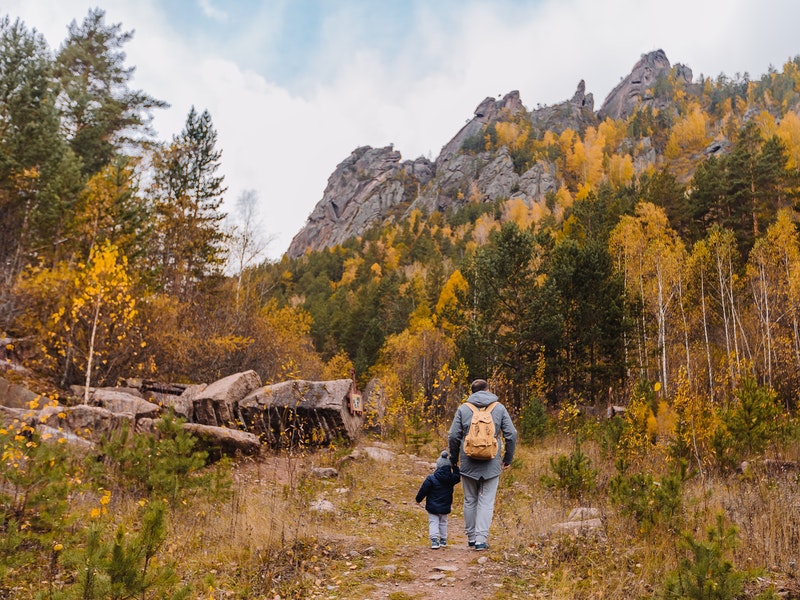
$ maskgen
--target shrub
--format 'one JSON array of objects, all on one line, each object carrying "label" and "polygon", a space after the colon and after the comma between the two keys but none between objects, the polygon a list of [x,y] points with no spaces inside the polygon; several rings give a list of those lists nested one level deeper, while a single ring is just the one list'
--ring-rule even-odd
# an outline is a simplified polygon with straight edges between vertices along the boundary
[{"label": "shrub", "polygon": [[200,474],[200,470],[205,466],[208,455],[205,451],[195,449],[196,440],[181,427],[180,421],[168,416],[159,421],[156,435],[131,435],[125,427],[99,445],[99,458],[104,467],[97,477],[105,480],[105,487],[110,489],[112,485],[125,486],[130,490],[157,498],[175,499],[181,491],[195,489],[208,489],[212,473]]},{"label": "shrub", "polygon": [[659,524],[672,525],[681,513],[684,475],[685,468],[680,468],[672,471],[658,482],[650,474],[642,473],[627,475],[621,472],[609,482],[609,497],[611,502],[619,506],[622,513],[633,516],[643,531],[648,531],[654,526]]},{"label": "shrub", "polygon": [[732,407],[721,413],[721,423],[714,433],[711,443],[718,465],[724,469],[732,469],[744,459],[761,454],[770,442],[778,442],[786,437],[787,432],[781,418],[781,410],[776,399],[776,394],[772,390],[758,385],[754,378],[748,377],[743,379],[736,393],[737,400]]},{"label": "shrub", "polygon": [[588,493],[593,492],[596,486],[597,471],[592,468],[590,459],[581,451],[579,437],[576,435],[574,451],[569,455],[564,455],[550,459],[550,467],[555,476],[553,477],[546,475],[542,476],[542,482],[547,488],[559,490],[570,498],[580,500]]},{"label": "shrub", "polygon": [[668,600],[732,600],[741,594],[746,574],[735,569],[733,564],[724,557],[735,547],[737,540],[737,530],[733,527],[725,528],[723,515],[718,515],[716,525],[708,530],[708,541],[696,541],[689,533],[684,536],[682,547],[690,555],[681,557],[677,569],[667,575],[661,597]]}]

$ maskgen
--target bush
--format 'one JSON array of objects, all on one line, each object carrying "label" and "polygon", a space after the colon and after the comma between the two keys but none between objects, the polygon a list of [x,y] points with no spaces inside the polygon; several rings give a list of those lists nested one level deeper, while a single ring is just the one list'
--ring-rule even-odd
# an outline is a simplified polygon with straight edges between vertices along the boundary
[{"label": "bush", "polygon": [[684,536],[682,548],[690,554],[680,559],[678,568],[667,576],[662,593],[662,598],[669,600],[731,600],[740,597],[746,577],[745,573],[736,570],[731,562],[724,557],[735,547],[737,540],[737,532],[735,528],[725,528],[723,515],[718,515],[716,526],[708,529],[708,541],[696,541],[689,533]]},{"label": "bush", "polygon": [[102,473],[96,474],[99,479],[105,479],[105,487],[110,490],[112,485],[125,486],[130,491],[156,498],[166,498],[174,502],[180,492],[195,489],[208,489],[212,477],[211,473],[200,474],[200,470],[205,466],[208,455],[205,451],[195,449],[196,439],[182,429],[180,421],[168,416],[159,421],[156,435],[129,435],[128,429],[124,428],[100,444],[98,464],[103,464]]},{"label": "bush", "polygon": [[609,482],[609,497],[611,502],[619,506],[622,513],[633,516],[643,531],[648,531],[654,526],[659,524],[672,525],[681,514],[684,473],[685,469],[681,468],[671,472],[660,481],[656,481],[650,474],[642,473],[627,475],[620,473]]},{"label": "bush", "polygon": [[741,461],[763,452],[769,443],[776,443],[786,438],[788,432],[781,418],[782,412],[777,402],[776,395],[772,390],[758,385],[753,377],[744,378],[736,393],[737,400],[732,407],[721,414],[721,422],[711,439],[711,444],[718,465],[724,470],[735,468]]},{"label": "bush", "polygon": [[569,455],[562,455],[555,459],[550,458],[550,467],[555,476],[553,477],[546,475],[542,476],[542,482],[548,489],[555,489],[566,494],[568,498],[580,500],[587,494],[594,491],[596,486],[597,471],[592,468],[590,459],[581,451],[579,437],[576,435],[574,451]]}]

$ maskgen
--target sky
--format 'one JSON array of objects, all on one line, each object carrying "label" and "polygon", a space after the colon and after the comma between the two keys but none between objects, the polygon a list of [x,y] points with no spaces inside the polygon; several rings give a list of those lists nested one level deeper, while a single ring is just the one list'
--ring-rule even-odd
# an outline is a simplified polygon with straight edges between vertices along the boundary
[{"label": "sky", "polygon": [[359,146],[394,146],[406,160],[424,156],[434,160],[443,146],[460,130],[482,100],[518,90],[527,109],[571,99],[581,79],[595,98],[595,110],[644,53],[663,48],[671,63],[690,66],[695,77],[746,74],[755,79],[800,54],[800,3],[793,0],[141,0],[0,0],[0,14],[18,18],[44,36],[54,53],[64,41],[70,21],[81,22],[91,7],[105,9],[107,21],[135,34],[125,47],[127,66],[136,68],[130,86],[168,103],[171,108],[155,111],[153,123],[158,139],[168,141],[182,130],[191,107],[210,112],[218,137],[227,192],[224,209],[235,214],[235,200],[251,190],[257,194],[261,236],[266,244],[265,259],[278,260],[320,199],[332,171]]}]

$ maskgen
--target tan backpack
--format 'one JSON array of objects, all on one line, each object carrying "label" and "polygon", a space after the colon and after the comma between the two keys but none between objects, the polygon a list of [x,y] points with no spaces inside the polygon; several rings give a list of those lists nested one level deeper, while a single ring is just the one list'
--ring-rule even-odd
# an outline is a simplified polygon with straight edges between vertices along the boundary
[{"label": "tan backpack", "polygon": [[473,460],[491,460],[497,455],[498,449],[495,426],[491,413],[498,402],[494,402],[486,407],[480,409],[471,403],[466,403],[473,412],[472,420],[467,434],[464,440],[464,453]]}]

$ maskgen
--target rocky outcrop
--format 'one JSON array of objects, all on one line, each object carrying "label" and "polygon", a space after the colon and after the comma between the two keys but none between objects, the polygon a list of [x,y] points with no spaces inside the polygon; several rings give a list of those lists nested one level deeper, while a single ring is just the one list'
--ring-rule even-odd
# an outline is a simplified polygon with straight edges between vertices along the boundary
[{"label": "rocky outcrop", "polygon": [[547,193],[557,191],[558,185],[554,174],[556,171],[555,165],[538,161],[534,166],[520,176],[517,182],[517,191],[512,197],[521,197],[530,201],[542,201],[545,197]]},{"label": "rocky outcrop", "polygon": [[[313,211],[304,227],[294,238],[287,252],[290,258],[300,257],[306,252],[328,248],[363,234],[370,228],[408,215],[415,209],[427,214],[458,208],[471,202],[488,202],[508,198],[523,199],[529,206],[544,202],[547,194],[557,192],[562,182],[555,178],[555,164],[541,161],[531,166],[520,156],[505,148],[486,150],[484,140],[488,127],[499,122],[530,119],[532,137],[539,139],[548,131],[558,135],[569,128],[581,134],[589,127],[598,125],[604,118],[625,119],[643,105],[662,110],[671,106],[674,85],[683,86],[687,92],[698,93],[699,84],[692,84],[692,70],[681,64],[671,65],[664,52],[659,50],[641,56],[628,75],[611,92],[596,113],[593,94],[587,93],[585,82],[581,80],[571,98],[555,105],[526,110],[517,91],[513,91],[498,99],[488,97],[479,103],[472,118],[443,146],[434,163],[424,159],[402,162],[400,154],[391,147],[376,149],[367,146],[357,149],[339,165],[331,176],[322,198]],[[623,141],[618,151],[631,154],[636,172],[644,171],[656,163],[659,157],[650,138],[642,137]],[[706,153],[710,155],[722,147],[712,146]]]},{"label": "rocky outcrop", "polygon": [[[656,84],[659,78],[667,78],[670,74],[672,68],[664,51],[660,49],[642,56],[638,62],[633,66],[631,73],[622,80],[610,93],[599,110],[598,116],[601,121],[607,117],[614,119],[625,119],[630,116],[639,105],[650,105],[654,108],[662,109],[668,105],[669,99],[660,93]],[[692,84],[692,71],[688,67],[678,64],[675,68],[675,76],[685,84]]]},{"label": "rocky outcrop", "polygon": [[534,130],[539,134],[549,131],[559,134],[569,128],[581,134],[587,127],[597,125],[598,119],[594,112],[594,99],[592,93],[586,94],[585,83],[582,79],[578,85],[575,93],[571,99],[562,103],[547,107],[542,107],[532,111],[530,117]]},{"label": "rocky outcrop", "polygon": [[[351,379],[324,381],[295,380],[263,387],[255,370],[232,374],[208,385],[178,386],[141,383],[141,388],[90,388],[90,404],[81,403],[69,406],[51,400],[45,405],[38,400],[42,397],[20,386],[0,397],[0,424],[20,423],[39,430],[44,439],[63,440],[75,446],[88,447],[119,432],[158,435],[160,419],[171,410],[186,420],[182,427],[197,438],[212,458],[234,453],[251,454],[258,452],[262,443],[283,447],[327,443],[340,436],[354,441],[359,437],[363,424],[362,396]],[[69,402],[86,398],[85,388],[77,385]],[[7,381],[1,391],[11,389]]]},{"label": "rocky outcrop", "polygon": [[474,111],[474,116],[442,149],[436,162],[437,167],[458,153],[466,141],[480,133],[487,124],[501,120],[508,120],[521,112],[526,112],[520,98],[519,92],[515,90],[507,94],[500,100],[496,101],[490,97],[485,98]]},{"label": "rocky outcrop", "polygon": [[315,207],[302,230],[294,237],[287,251],[287,256],[295,258],[300,256],[307,250],[319,250],[331,247],[362,234],[369,228],[385,221],[402,212],[433,176],[434,167],[427,159],[421,158],[401,163],[401,155],[391,147],[375,148],[365,146],[356,149],[350,156],[337,166],[330,178],[322,198]]}]

